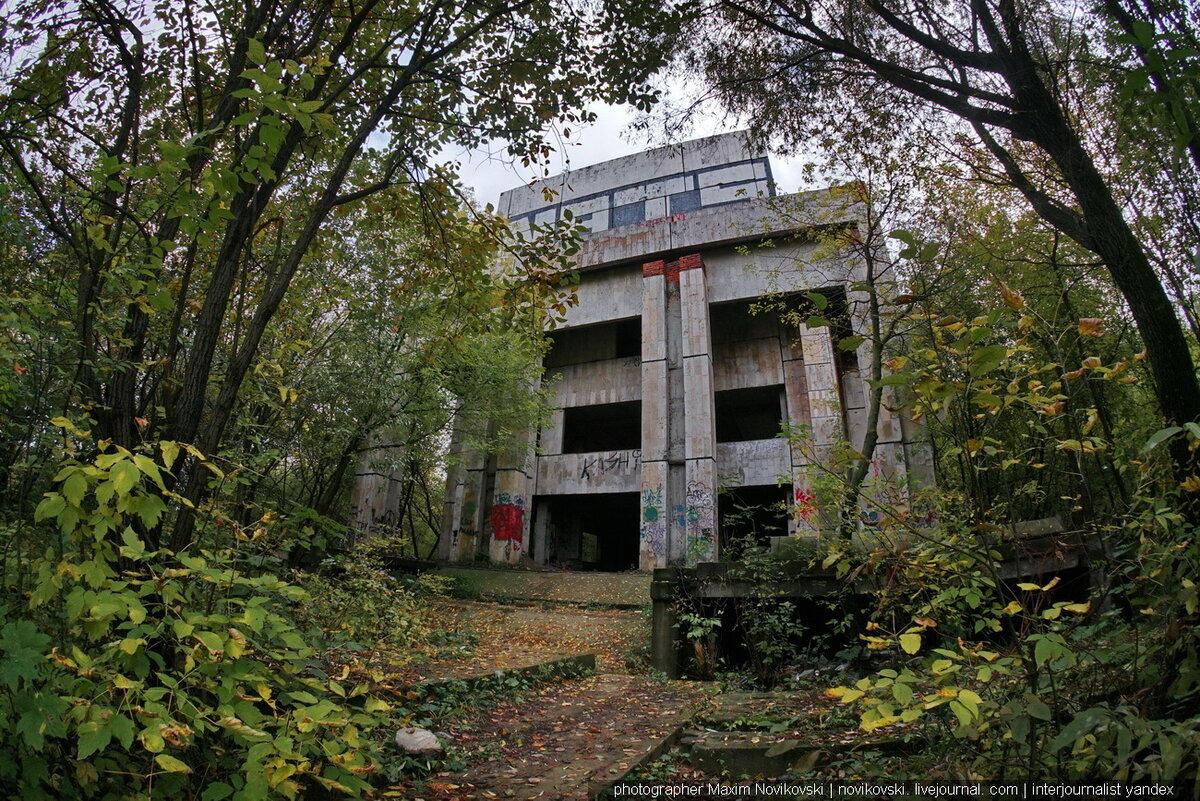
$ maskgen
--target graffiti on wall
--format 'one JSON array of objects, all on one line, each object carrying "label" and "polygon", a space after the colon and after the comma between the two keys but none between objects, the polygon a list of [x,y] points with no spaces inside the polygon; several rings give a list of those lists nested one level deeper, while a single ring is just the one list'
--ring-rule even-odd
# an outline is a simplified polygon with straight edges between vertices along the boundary
[{"label": "graffiti on wall", "polygon": [[640,537],[642,550],[647,551],[658,557],[665,557],[667,536],[666,531],[666,519],[664,501],[664,489],[662,485],[648,486],[643,485],[642,490],[642,516]]},{"label": "graffiti on wall", "polygon": [[522,495],[500,492],[495,495],[490,517],[493,536],[496,540],[504,540],[513,551],[520,550],[523,535],[525,511],[525,500]]},{"label": "graffiti on wall", "polygon": [[583,456],[581,460],[581,469],[579,479],[584,480],[590,480],[612,472],[629,472],[631,468],[636,469],[640,461],[641,451],[617,451],[605,454]]},{"label": "graffiti on wall", "polygon": [[704,482],[692,481],[688,483],[685,499],[685,514],[688,560],[692,562],[713,558],[715,554],[715,506],[712,491]]},{"label": "graffiti on wall", "polygon": [[795,499],[795,509],[798,516],[805,521],[809,521],[815,516],[817,509],[813,493],[808,490],[801,488],[797,488],[794,493]]}]

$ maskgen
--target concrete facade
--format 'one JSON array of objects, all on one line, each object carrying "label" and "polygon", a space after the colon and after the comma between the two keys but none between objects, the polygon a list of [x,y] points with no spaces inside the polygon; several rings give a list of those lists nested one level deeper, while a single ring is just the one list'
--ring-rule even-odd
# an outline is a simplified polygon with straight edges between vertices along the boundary
[{"label": "concrete facade", "polygon": [[[815,533],[823,523],[810,482],[841,441],[862,442],[867,389],[856,365],[868,353],[840,352],[834,342],[865,325],[853,286],[866,272],[851,249],[832,247],[815,233],[833,226],[854,228],[854,193],[840,188],[776,197],[766,156],[748,147],[742,134],[726,134],[662,148],[571,172],[502,194],[499,207],[520,230],[571,216],[589,229],[576,260],[582,279],[566,321],[556,330],[543,367],[556,407],[542,431],[528,433],[529,452],[523,461],[466,453],[449,475],[440,556],[447,561],[533,562],[577,569],[642,570],[718,560],[734,533],[758,538]],[[916,427],[885,408],[868,491],[904,493],[911,479],[931,480]],[[799,325],[786,309],[802,309],[804,292],[821,292],[843,311],[843,329]],[[791,444],[778,436],[784,424],[808,433]],[[773,505],[788,512],[766,517],[757,509]],[[755,308],[768,295],[777,302],[767,309]]]}]

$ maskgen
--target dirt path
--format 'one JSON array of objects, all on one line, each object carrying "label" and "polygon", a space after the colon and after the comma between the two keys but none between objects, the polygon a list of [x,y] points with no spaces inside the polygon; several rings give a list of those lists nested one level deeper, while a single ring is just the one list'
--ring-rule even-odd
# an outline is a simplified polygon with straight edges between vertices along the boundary
[{"label": "dirt path", "polygon": [[460,799],[576,799],[583,801],[597,783],[614,779],[679,727],[702,698],[702,688],[677,682],[661,682],[648,677],[623,674],[603,674],[553,685],[521,702],[504,703],[479,719],[450,730],[455,747],[480,760],[461,775],[440,774],[427,783],[427,790],[418,796],[428,801],[456,801]]},{"label": "dirt path", "polygon": [[597,656],[597,668],[600,672],[617,673],[640,667],[648,648],[649,624],[644,615],[637,610],[595,609],[534,604],[495,603],[437,598],[429,607],[431,629],[458,635],[458,640],[474,644],[455,646],[453,635],[445,647],[427,646],[424,656],[393,669],[394,682],[404,683],[466,677],[544,662],[570,655],[592,653]]}]

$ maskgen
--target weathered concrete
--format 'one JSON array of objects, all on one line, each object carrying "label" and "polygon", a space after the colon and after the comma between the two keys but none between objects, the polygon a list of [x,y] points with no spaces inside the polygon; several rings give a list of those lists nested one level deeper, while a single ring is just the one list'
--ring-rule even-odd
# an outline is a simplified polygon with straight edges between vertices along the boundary
[{"label": "weathered concrete", "polygon": [[[858,189],[836,188],[774,198],[767,158],[739,134],[712,137],[587,167],[503,194],[500,207],[519,228],[572,214],[590,229],[575,260],[583,278],[545,362],[554,411],[536,438],[538,455],[489,464],[468,459],[451,475],[444,526],[443,558],[467,561],[484,552],[491,560],[513,563],[529,555],[539,563],[570,567],[585,565],[648,570],[718,559],[722,542],[718,492],[736,487],[757,498],[783,484],[793,500],[789,532],[815,534],[836,521],[819,507],[812,485],[841,442],[862,446],[867,409],[869,345],[847,355],[836,350],[832,328],[797,326],[795,315],[809,303],[800,294],[819,290],[860,335],[869,327],[857,283],[868,273],[858,251],[830,235],[851,225],[860,210]],[[871,515],[882,501],[905,505],[909,480],[929,482],[932,476],[919,429],[886,407],[879,413],[879,442],[864,490],[864,515]],[[805,434],[788,442],[771,438],[780,420]],[[779,301],[764,310],[762,301],[768,294]]]}]

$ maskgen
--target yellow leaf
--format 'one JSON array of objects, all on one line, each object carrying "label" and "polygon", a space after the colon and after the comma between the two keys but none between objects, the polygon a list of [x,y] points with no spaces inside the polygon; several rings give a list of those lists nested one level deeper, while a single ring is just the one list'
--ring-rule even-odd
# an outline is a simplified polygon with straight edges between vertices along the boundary
[{"label": "yellow leaf", "polygon": [[921,644],[921,635],[917,633],[906,633],[899,636],[899,644],[904,651],[909,654],[915,654],[920,650]]},{"label": "yellow leaf", "polygon": [[165,772],[180,773],[193,773],[192,769],[186,764],[176,758],[166,754],[159,754],[155,757],[155,761]]},{"label": "yellow leaf", "polygon": [[1098,318],[1081,318],[1078,324],[1078,330],[1081,335],[1097,337],[1103,336],[1103,321]]},{"label": "yellow leaf", "polygon": [[1016,310],[1022,310],[1025,306],[1025,302],[1021,293],[1011,288],[1001,280],[997,279],[997,283],[1001,294],[1002,299],[1005,305]]}]

